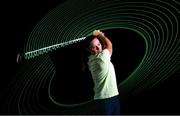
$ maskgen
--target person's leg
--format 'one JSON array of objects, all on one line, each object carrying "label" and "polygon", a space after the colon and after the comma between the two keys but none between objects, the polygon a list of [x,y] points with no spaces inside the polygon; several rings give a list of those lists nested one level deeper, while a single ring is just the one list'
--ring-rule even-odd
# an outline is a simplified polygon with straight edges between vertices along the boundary
[{"label": "person's leg", "polygon": [[119,96],[115,96],[115,97],[105,99],[97,100],[95,102],[96,105],[93,107],[96,109],[94,113],[93,111],[93,114],[100,115],[119,115],[120,113],[120,103]]},{"label": "person's leg", "polygon": [[119,96],[116,96],[111,98],[100,100],[99,99],[101,106],[101,107],[99,111],[102,113],[100,114],[109,115],[113,115],[111,114],[115,115],[119,115],[120,113],[120,105]]},{"label": "person's leg", "polygon": [[108,99],[102,99],[96,100],[96,109],[97,107],[96,114],[99,115],[104,115],[111,114],[112,113],[112,109],[110,108],[113,108],[109,106],[111,106],[111,104],[109,97]]},{"label": "person's leg", "polygon": [[112,114],[116,115],[120,115],[120,103],[119,96],[115,96],[112,101],[113,107],[113,113]]},{"label": "person's leg", "polygon": [[105,99],[101,101],[102,103],[102,114],[107,115],[111,115],[113,111],[113,106],[112,99],[110,98],[106,99]]}]

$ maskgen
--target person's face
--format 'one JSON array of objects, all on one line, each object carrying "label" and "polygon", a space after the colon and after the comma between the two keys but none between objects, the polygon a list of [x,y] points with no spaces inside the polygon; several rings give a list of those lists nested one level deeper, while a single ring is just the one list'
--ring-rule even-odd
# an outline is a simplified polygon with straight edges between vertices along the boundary
[{"label": "person's face", "polygon": [[102,52],[102,46],[100,42],[97,38],[94,38],[90,43],[89,48],[89,52],[93,55],[97,54]]}]

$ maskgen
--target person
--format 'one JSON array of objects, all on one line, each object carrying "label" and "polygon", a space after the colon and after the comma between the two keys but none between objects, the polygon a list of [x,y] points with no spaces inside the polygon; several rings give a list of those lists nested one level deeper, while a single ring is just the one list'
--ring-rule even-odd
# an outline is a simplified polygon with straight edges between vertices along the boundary
[{"label": "person", "polygon": [[100,107],[98,107],[98,114],[109,115],[116,115],[120,114],[120,104],[119,95],[116,78],[115,70],[113,65],[111,61],[111,57],[113,52],[113,48],[112,43],[105,35],[104,33],[98,30],[94,30],[92,35],[86,37],[84,44],[85,49],[87,58],[85,61],[90,72],[92,76],[94,84],[94,89],[93,87],[94,93],[94,99]]}]

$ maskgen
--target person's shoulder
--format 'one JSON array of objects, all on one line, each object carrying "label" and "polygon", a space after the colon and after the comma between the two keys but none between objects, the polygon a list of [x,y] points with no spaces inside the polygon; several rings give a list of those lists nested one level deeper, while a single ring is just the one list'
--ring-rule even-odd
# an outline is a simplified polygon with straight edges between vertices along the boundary
[{"label": "person's shoulder", "polygon": [[90,62],[94,61],[97,57],[96,55],[90,55],[88,58],[88,62]]},{"label": "person's shoulder", "polygon": [[104,50],[103,48],[102,54],[104,54],[109,56],[110,54],[109,50],[106,48]]},{"label": "person's shoulder", "polygon": [[104,48],[101,54],[101,56],[103,59],[110,60],[110,55],[109,50],[105,48],[105,50]]},{"label": "person's shoulder", "polygon": [[109,52],[109,51],[106,47],[105,50],[104,48],[102,52]]}]

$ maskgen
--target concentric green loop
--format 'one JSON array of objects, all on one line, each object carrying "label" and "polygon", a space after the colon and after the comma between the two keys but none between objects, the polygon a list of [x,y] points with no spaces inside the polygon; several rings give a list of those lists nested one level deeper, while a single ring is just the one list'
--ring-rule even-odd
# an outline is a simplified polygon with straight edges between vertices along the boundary
[{"label": "concentric green loop", "polygon": [[[127,29],[131,30],[141,35],[145,42],[146,46],[145,56],[137,67],[125,80],[118,84],[120,95],[122,99],[132,94],[137,94],[145,89],[149,89],[166,79],[180,68],[179,56],[180,50],[179,26],[180,20],[180,3],[174,0],[168,1],[155,0],[151,1],[144,1],[140,0],[136,2],[132,0],[90,0],[68,0],[51,11],[44,17],[39,22],[32,31],[25,44],[24,52],[25,54],[25,58],[28,59],[16,75],[18,80],[16,84],[10,93],[9,108],[10,113],[13,107],[18,106],[19,114],[33,114],[39,112],[45,112],[49,113],[62,111],[55,107],[62,108],[64,113],[65,108],[81,106],[91,102],[91,100],[76,104],[63,104],[56,101],[51,93],[51,89],[52,81],[56,72],[53,64],[47,53],[62,47],[84,40],[93,30],[97,29],[104,30],[116,28]],[[54,107],[43,106],[40,102],[41,97],[40,93],[44,87],[47,92],[47,95]]]}]

